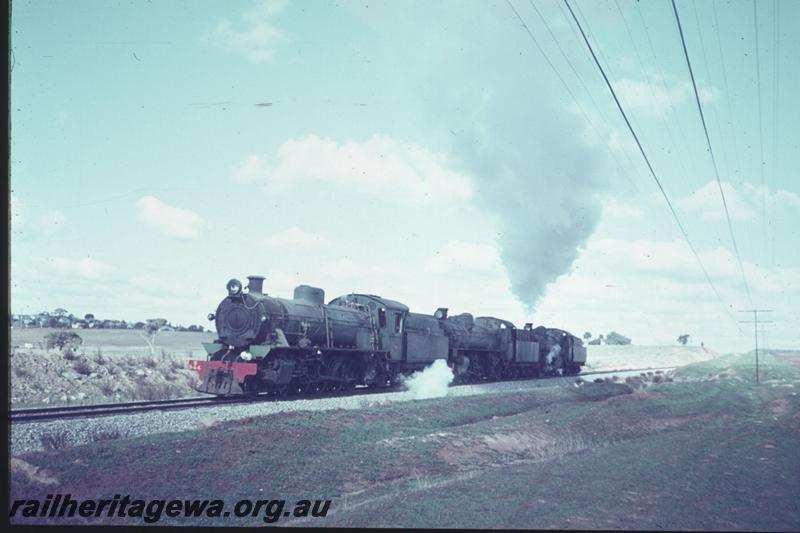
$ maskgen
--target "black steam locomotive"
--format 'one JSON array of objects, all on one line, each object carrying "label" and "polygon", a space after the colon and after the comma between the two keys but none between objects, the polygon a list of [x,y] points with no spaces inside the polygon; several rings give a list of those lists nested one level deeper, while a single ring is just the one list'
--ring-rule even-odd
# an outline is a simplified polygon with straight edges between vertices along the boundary
[{"label": "black steam locomotive", "polygon": [[316,392],[349,391],[357,386],[390,387],[402,376],[426,367],[438,359],[445,360],[453,370],[456,383],[463,383],[554,375],[575,375],[586,361],[586,350],[581,340],[565,331],[527,324],[520,330],[511,322],[493,317],[473,317],[469,312],[449,317],[447,308],[440,308],[432,315],[413,313],[401,303],[371,294],[347,294],[324,304],[324,290],[306,285],[297,286],[293,299],[275,298],[262,292],[264,277],[250,276],[246,289],[236,278],[227,283],[228,294],[208,320],[215,320],[218,340],[204,344],[209,359],[190,361],[202,378],[199,391],[221,396],[250,395],[268,392],[280,395]]}]

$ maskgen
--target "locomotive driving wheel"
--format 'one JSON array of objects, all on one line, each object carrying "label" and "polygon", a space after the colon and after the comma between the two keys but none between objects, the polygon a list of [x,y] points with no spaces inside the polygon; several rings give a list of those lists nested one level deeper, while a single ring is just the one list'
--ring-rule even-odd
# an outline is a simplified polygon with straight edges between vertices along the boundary
[{"label": "locomotive driving wheel", "polygon": [[553,375],[559,377],[565,375],[565,369],[564,360],[560,354],[554,358],[553,363],[553,369],[552,371]]},{"label": "locomotive driving wheel", "polygon": [[260,390],[258,386],[258,382],[256,376],[247,376],[244,380],[242,387],[246,397],[252,399],[259,395]]}]

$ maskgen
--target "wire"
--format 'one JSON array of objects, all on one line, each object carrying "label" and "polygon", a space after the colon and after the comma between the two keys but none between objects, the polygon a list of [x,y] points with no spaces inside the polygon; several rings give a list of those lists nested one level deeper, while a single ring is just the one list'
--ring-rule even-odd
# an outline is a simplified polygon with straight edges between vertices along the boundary
[{"label": "wire", "polygon": [[[756,54],[757,92],[760,151],[760,158],[759,162],[760,176],[762,191],[762,224],[766,224],[766,207],[765,196],[766,192],[764,178],[764,167],[763,130],[761,91],[760,66],[760,58],[758,32],[758,26],[757,7],[756,0],[753,0],[754,28]],[[766,238],[764,242],[766,245]]]},{"label": "wire", "polygon": [[[778,172],[779,154],[779,119],[780,115],[779,111],[780,57],[780,4],[777,0],[773,0],[773,154],[772,177],[772,187],[775,188],[776,173]],[[771,260],[770,264],[774,267],[775,263],[774,252],[775,254],[775,234],[770,230],[771,256]],[[772,225],[772,217],[769,221],[770,229]]]},{"label": "wire", "polygon": [[596,55],[579,21],[568,0],[563,0],[577,26],[584,41],[596,65],[600,71],[611,94],[625,122],[628,127],[651,174],[668,206],[671,213],[679,228],[691,251],[698,263],[708,283],[722,306],[731,319],[738,324],[723,301],[716,287],[711,280],[705,267],[681,222],[666,192],[657,176],[643,147],[624,110],[614,89]]},{"label": "wire", "polygon": [[731,129],[731,133],[733,140],[736,165],[740,174],[739,182],[741,185],[742,179],[741,173],[742,169],[737,140],[736,135],[736,129],[733,122],[734,116],[732,111],[731,100],[732,95],[729,88],[727,73],[725,65],[723,50],[719,28],[719,24],[716,7],[716,0],[712,0],[712,4],[717,41],[723,76],[725,90],[727,97],[725,98],[729,115]]},{"label": "wire", "polygon": [[[655,77],[659,84],[666,94],[669,90],[666,85],[665,81],[668,77],[660,63],[646,22],[642,13],[639,2],[637,2],[637,13],[646,35],[650,51],[659,71],[660,79]],[[694,151],[692,150],[685,133],[680,118],[671,101],[667,98],[667,103],[671,114],[680,134],[685,152],[688,156],[690,165],[694,168],[696,168]]]},{"label": "wire", "polygon": [[[632,46],[635,52],[638,64],[643,76],[647,79],[649,92],[654,110],[657,105],[657,101],[653,87],[655,85],[652,76],[646,70],[638,46],[633,37],[633,34],[618,0],[614,0],[616,8],[622,20]],[[671,145],[674,149],[678,147],[673,136],[672,130],[669,126],[669,122],[661,116],[658,116],[662,121]],[[683,158],[677,158],[678,163],[683,171],[684,175],[690,175],[684,163]],[[671,106],[667,98],[667,103]]]},{"label": "wire", "polygon": [[748,298],[752,306],[752,299],[737,244],[735,238],[727,204],[720,178],[716,161],[710,140],[705,119],[696,84],[696,82],[687,49],[682,27],[676,5],[675,0],[671,0],[678,28],[682,46],[691,79],[697,106],[700,116],[709,152],[711,158],[725,213],[731,239]]},{"label": "wire", "polygon": [[[572,99],[578,107],[598,137],[598,139],[604,140],[607,148],[619,165],[619,163],[604,136],[599,131],[592,120],[560,73],[544,51],[540,44],[531,31],[519,13],[514,7],[510,0],[506,0],[506,2],[517,18],[520,22],[530,38],[546,61],[563,85]],[[638,190],[635,183],[626,173],[624,175],[634,189]]]},{"label": "wire", "polygon": [[[567,25],[575,36],[576,39],[580,40],[580,36],[575,29],[573,24],[570,23],[570,18],[564,10],[561,3],[556,3],[557,6]],[[633,161],[630,155],[629,150],[621,150],[625,158],[631,166],[632,168],[636,168],[637,166]],[[579,48],[583,53],[591,65],[592,63],[592,59],[588,52],[585,48],[581,47]],[[606,119],[606,122],[611,122]]]},{"label": "wire", "polygon": [[[697,5],[694,1],[692,4],[701,51],[709,86],[713,86],[713,81],[710,70],[700,23],[697,9]],[[720,144],[722,155],[722,160],[725,164],[727,170],[726,175],[730,176],[731,174],[727,156],[726,143],[722,142],[722,134],[719,117],[716,106],[712,106],[713,117],[717,127],[717,132],[720,140]]]},{"label": "wire", "polygon": [[[530,4],[536,12],[562,56],[579,82],[581,86],[588,95],[591,102],[605,122],[610,123],[600,107],[595,100],[593,94],[585,84],[582,78],[563,49],[551,28],[538,8],[532,0],[528,0]],[[609,146],[609,154],[611,154],[619,169],[623,171],[627,177],[627,172],[624,168],[614,152]],[[628,180],[632,185],[638,192],[638,188],[633,180],[628,177]],[[629,157],[628,161],[633,167],[634,165]]]}]

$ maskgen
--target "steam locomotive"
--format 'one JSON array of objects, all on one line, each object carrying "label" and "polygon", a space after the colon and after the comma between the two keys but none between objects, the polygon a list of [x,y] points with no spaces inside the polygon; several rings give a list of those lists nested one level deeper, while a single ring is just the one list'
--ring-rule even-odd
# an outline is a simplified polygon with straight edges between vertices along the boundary
[{"label": "steam locomotive", "polygon": [[562,330],[527,324],[520,330],[509,321],[491,317],[473,317],[469,312],[449,317],[447,308],[440,308],[432,315],[413,313],[404,304],[372,294],[349,294],[338,297],[325,304],[324,290],[306,285],[295,287],[293,299],[276,298],[263,292],[264,276],[249,276],[247,288],[236,278],[227,283],[227,295],[208,318],[215,321],[218,339],[205,345],[207,360],[193,360],[189,363],[200,375],[199,391],[219,396],[256,395],[263,392],[279,395],[353,390],[357,386],[390,387],[411,372],[422,369],[441,358],[453,369],[456,383],[464,383],[555,375],[576,375],[586,361],[586,351],[581,339]]}]

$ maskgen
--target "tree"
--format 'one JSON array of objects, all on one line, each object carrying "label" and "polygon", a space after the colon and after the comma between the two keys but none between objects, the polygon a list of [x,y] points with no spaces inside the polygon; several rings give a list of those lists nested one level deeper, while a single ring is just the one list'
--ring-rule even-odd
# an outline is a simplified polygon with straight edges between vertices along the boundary
[{"label": "tree", "polygon": [[58,308],[54,310],[53,315],[57,317],[65,317],[68,315],[68,311],[62,308]]},{"label": "tree", "polygon": [[625,336],[614,331],[612,331],[606,335],[605,340],[606,345],[627,345],[631,344],[631,339]]},{"label": "tree", "polygon": [[155,319],[148,319],[143,330],[140,334],[146,342],[150,351],[151,356],[155,356],[155,337],[160,328],[167,324],[167,320],[162,318]]},{"label": "tree", "polygon": [[592,336],[592,334],[588,331],[583,334],[583,339],[587,340],[591,338]]},{"label": "tree", "polygon": [[71,349],[77,349],[82,344],[83,340],[78,334],[70,331],[55,331],[57,332],[52,332],[45,336],[46,347],[49,349],[54,348],[62,349],[66,348]]},{"label": "tree", "polygon": [[95,320],[95,315],[90,313],[86,314],[85,313],[84,319],[86,322]]},{"label": "tree", "polygon": [[680,344],[685,346],[689,340],[691,335],[687,334],[682,334],[677,339]]}]

